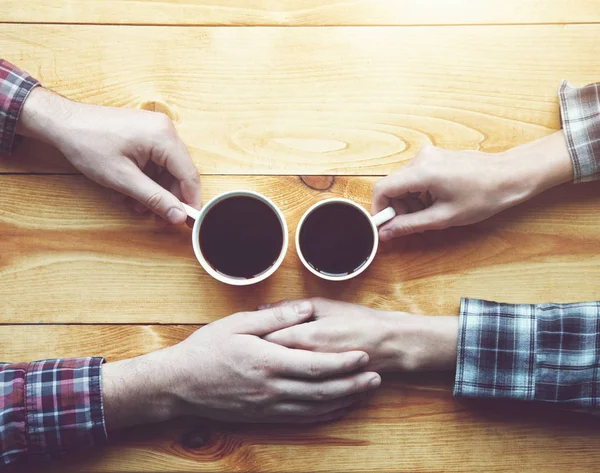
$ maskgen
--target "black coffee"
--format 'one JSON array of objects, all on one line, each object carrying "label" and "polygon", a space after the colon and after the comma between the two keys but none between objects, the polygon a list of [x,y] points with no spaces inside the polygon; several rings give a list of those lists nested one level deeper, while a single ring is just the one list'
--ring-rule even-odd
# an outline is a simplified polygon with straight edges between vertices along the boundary
[{"label": "black coffee", "polygon": [[370,256],[374,245],[374,234],[368,217],[358,209],[350,205],[341,203],[330,203],[318,207],[308,215],[303,224],[299,236],[300,248],[305,259],[314,269],[326,275],[335,276],[341,276],[350,274],[358,270],[366,263]]},{"label": "black coffee", "polygon": [[283,242],[283,232],[279,218],[272,208],[260,200],[247,196],[237,196],[227,198],[219,202],[210,209],[201,224],[199,232],[200,248],[207,262],[218,272],[228,277],[248,279],[258,276],[268,270],[276,261],[281,253]]}]

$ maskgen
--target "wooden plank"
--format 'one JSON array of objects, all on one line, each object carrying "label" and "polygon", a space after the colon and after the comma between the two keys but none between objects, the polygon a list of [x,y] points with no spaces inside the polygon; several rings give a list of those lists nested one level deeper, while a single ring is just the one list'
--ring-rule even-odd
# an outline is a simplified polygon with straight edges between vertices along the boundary
[{"label": "wooden plank", "polygon": [[135,357],[173,345],[185,339],[202,325],[28,325],[0,325],[0,334],[4,342],[0,347],[0,361],[18,362],[57,358],[73,358],[89,356],[104,356],[108,362]]},{"label": "wooden plank", "polygon": [[[3,25],[0,48],[8,58],[41,79],[45,85],[73,99],[98,104],[146,108],[163,111],[173,117],[202,174],[386,174],[413,156],[423,144],[433,143],[449,149],[465,148],[496,152],[545,135],[559,127],[557,88],[564,77],[580,85],[600,79],[600,67],[595,53],[600,49],[600,25],[550,26],[280,28],[274,27],[235,28]],[[36,171],[35,160],[1,159],[0,172]],[[52,165],[39,157],[40,170],[46,172]]]},{"label": "wooden plank", "polygon": [[[0,322],[11,323],[59,322],[64,323],[205,323],[237,311],[250,309],[265,301],[320,295],[385,308],[433,314],[457,314],[460,296],[478,297],[513,302],[599,300],[600,255],[597,250],[600,242],[600,188],[594,184],[562,187],[478,225],[444,231],[383,245],[375,262],[362,276],[340,284],[323,281],[304,271],[291,244],[282,266],[274,276],[255,286],[236,288],[217,283],[201,269],[192,251],[189,228],[156,229],[151,218],[136,216],[110,203],[106,193],[79,176],[4,176],[0,176],[3,204],[0,213],[0,300],[4,301]],[[339,177],[320,183],[309,180],[315,191],[297,177],[211,176],[203,178],[205,199],[231,189],[249,188],[271,197],[284,212],[293,238],[297,220],[312,203],[329,196],[347,196],[368,207],[375,177]]]},{"label": "wooden plank", "polygon": [[122,0],[104,0],[100,1],[80,0],[4,0],[0,9],[0,22],[35,23],[87,23],[120,24],[217,25],[272,25],[291,26],[320,25],[380,25],[487,24],[590,23],[600,21],[600,13],[594,0],[530,0],[525,2],[518,0],[493,1],[457,0],[450,2],[442,0],[336,0],[325,2],[318,0],[280,0],[275,2],[268,0],[199,0],[183,2],[179,0],[156,1],[144,0],[133,2]]},{"label": "wooden plank", "polygon": [[[381,389],[360,409],[341,421],[320,426],[273,426],[227,424],[191,418],[110,433],[108,446],[95,450],[72,454],[66,461],[21,466],[13,471],[78,472],[175,472],[184,471],[305,472],[309,464],[311,471],[334,472],[345,471],[356,472],[499,471],[593,472],[600,460],[598,421],[583,416],[530,405],[473,402],[453,400],[451,393],[452,375],[430,373],[416,376],[386,376]],[[104,353],[109,359],[124,358],[167,346],[183,338],[196,327],[189,326],[45,326],[0,326],[0,339],[10,342],[0,345],[0,359],[27,360],[56,356],[79,356]]]}]

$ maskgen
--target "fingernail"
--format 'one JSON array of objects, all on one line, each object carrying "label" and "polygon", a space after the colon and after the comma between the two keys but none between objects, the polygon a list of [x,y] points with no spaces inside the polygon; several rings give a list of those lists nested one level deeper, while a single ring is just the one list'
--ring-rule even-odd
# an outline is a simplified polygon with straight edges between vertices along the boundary
[{"label": "fingernail", "polygon": [[381,230],[380,236],[382,240],[387,240],[391,238],[392,234],[390,230],[383,230],[382,232]]},{"label": "fingernail", "polygon": [[363,354],[359,359],[357,363],[361,366],[365,365],[369,362],[369,358],[367,354]]},{"label": "fingernail", "polygon": [[264,310],[270,308],[270,304],[261,304],[257,306],[258,310]]},{"label": "fingernail", "polygon": [[172,223],[176,224],[181,222],[185,220],[185,218],[186,214],[180,209],[175,207],[176,208],[171,208],[167,213],[167,219]]},{"label": "fingernail", "polygon": [[379,387],[381,383],[381,378],[379,377],[375,377],[369,382],[368,387],[370,389],[374,389]]},{"label": "fingernail", "polygon": [[311,303],[307,301],[304,301],[299,304],[294,305],[294,309],[298,315],[306,315],[310,313],[312,309],[312,307]]}]

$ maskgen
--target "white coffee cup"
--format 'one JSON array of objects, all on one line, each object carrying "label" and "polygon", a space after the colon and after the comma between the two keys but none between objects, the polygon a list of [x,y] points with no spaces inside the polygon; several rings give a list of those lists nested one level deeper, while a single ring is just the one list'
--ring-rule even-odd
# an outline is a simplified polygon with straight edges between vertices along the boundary
[{"label": "white coffee cup", "polygon": [[[204,270],[214,278],[224,283],[237,286],[245,286],[257,283],[266,279],[274,273],[279,267],[283,261],[288,247],[288,229],[284,216],[278,207],[269,199],[263,195],[249,190],[239,190],[224,193],[213,198],[199,210],[193,208],[185,204],[183,204],[188,216],[195,220],[192,232],[192,243],[195,255]],[[215,270],[208,262],[202,252],[199,239],[201,226],[205,217],[211,209],[218,203],[230,197],[249,197],[254,198],[264,203],[271,208],[276,215],[280,223],[283,237],[283,242],[279,256],[270,268],[256,277],[245,279],[241,278],[229,277]]]},{"label": "white coffee cup", "polygon": [[[323,279],[334,281],[341,281],[350,279],[357,276],[367,269],[374,259],[378,248],[378,226],[382,225],[396,216],[396,212],[392,207],[388,207],[372,217],[362,206],[348,199],[342,198],[331,198],[318,202],[307,210],[299,221],[296,232],[295,240],[297,252],[300,259],[303,264],[310,272]],[[363,213],[370,223],[373,233],[373,246],[369,257],[363,265],[354,272],[340,276],[324,274],[315,269],[308,263],[303,254],[300,243],[300,236],[303,225],[307,218],[313,211],[322,206],[334,203],[339,203],[351,206]]]}]

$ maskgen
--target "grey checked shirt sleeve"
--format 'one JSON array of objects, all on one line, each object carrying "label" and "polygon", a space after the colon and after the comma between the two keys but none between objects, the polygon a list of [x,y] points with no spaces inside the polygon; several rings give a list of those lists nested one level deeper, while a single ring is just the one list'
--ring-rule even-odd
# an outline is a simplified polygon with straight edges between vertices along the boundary
[{"label": "grey checked shirt sleeve", "polygon": [[564,80],[559,87],[559,96],[561,112],[561,120],[565,135],[567,145],[573,165],[575,182],[582,182],[600,179],[600,83],[591,84],[581,88],[573,87]]},{"label": "grey checked shirt sleeve", "polygon": [[597,409],[600,402],[600,302],[565,304],[508,304],[472,299],[462,299],[461,304],[456,374],[454,393],[458,397],[499,398],[556,403],[570,408]]}]

